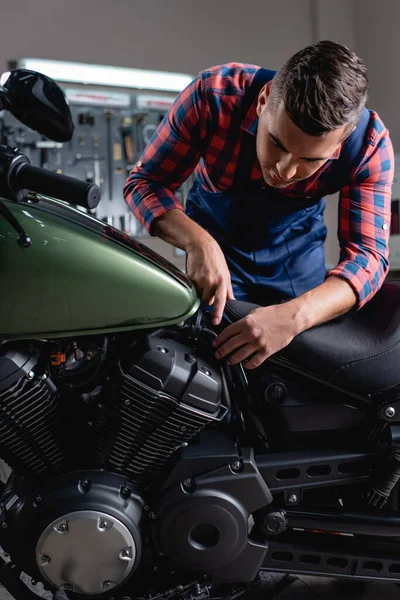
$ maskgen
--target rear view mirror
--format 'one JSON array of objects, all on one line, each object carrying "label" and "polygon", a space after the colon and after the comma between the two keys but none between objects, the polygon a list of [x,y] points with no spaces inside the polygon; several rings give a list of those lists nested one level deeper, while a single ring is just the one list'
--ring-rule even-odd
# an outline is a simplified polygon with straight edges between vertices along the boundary
[{"label": "rear view mirror", "polygon": [[40,73],[24,69],[17,69],[3,74],[0,79],[0,108],[8,110],[17,119],[25,125],[52,140],[59,142],[65,142],[71,139],[74,129],[69,106],[63,91],[52,79]]}]

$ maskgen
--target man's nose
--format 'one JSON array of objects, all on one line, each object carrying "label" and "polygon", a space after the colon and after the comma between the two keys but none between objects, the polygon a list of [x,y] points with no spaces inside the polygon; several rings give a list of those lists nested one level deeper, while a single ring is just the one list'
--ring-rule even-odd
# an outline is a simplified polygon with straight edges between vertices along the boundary
[{"label": "man's nose", "polygon": [[297,164],[295,160],[291,156],[287,155],[278,162],[276,166],[277,171],[280,178],[288,181],[294,178],[296,174],[297,170]]}]

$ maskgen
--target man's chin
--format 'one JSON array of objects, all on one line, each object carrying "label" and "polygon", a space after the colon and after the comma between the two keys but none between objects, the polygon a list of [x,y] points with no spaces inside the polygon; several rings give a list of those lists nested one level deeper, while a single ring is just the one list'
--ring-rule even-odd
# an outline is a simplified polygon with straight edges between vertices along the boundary
[{"label": "man's chin", "polygon": [[293,182],[281,182],[274,179],[267,174],[264,174],[264,180],[267,184],[269,186],[278,189],[282,189],[287,187],[291,185]]}]

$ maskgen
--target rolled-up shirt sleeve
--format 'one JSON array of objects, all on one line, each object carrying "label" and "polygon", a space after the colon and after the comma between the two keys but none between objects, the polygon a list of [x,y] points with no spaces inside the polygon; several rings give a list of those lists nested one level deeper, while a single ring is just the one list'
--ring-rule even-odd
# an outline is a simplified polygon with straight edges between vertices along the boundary
[{"label": "rolled-up shirt sleeve", "polygon": [[149,232],[155,219],[170,210],[183,208],[175,194],[175,192],[190,175],[198,163],[201,154],[204,132],[207,128],[203,127],[204,123],[202,95],[202,81],[200,75],[179,95],[159,126],[153,136],[140,159],[130,173],[124,188],[124,198],[138,220]]},{"label": "rolled-up shirt sleeve", "polygon": [[389,270],[389,242],[391,211],[391,191],[394,173],[394,158],[393,149],[387,129],[377,127],[368,140],[364,159],[352,175],[351,182],[341,190],[339,201],[339,217],[338,236],[340,247],[339,264],[328,274],[343,278],[352,286],[357,298],[356,308],[360,308],[371,299],[381,286]]}]

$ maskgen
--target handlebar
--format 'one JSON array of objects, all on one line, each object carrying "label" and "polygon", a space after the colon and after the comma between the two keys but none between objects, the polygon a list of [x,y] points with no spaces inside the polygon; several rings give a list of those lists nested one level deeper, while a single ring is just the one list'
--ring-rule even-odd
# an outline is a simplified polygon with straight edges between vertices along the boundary
[{"label": "handlebar", "polygon": [[67,176],[55,173],[45,169],[35,167],[27,163],[22,163],[17,168],[13,178],[13,184],[19,189],[26,189],[56,198],[87,209],[95,209],[99,203],[101,194],[98,186]]}]

